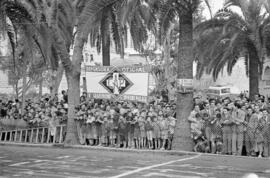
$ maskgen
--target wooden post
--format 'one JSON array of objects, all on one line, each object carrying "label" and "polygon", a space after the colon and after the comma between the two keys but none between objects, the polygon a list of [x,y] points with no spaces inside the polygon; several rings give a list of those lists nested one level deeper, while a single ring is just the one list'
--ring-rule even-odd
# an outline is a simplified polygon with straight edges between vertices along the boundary
[{"label": "wooden post", "polygon": [[24,130],[26,131],[25,135],[25,139],[24,141],[26,144],[27,140],[28,130]]},{"label": "wooden post", "polygon": [[22,136],[23,130],[20,130],[20,135],[19,142],[22,142]]},{"label": "wooden post", "polygon": [[48,128],[47,141],[47,143],[49,143],[50,137],[50,129]]},{"label": "wooden post", "polygon": [[53,139],[53,143],[55,143],[56,139],[57,128],[56,126],[54,133]]},{"label": "wooden post", "polygon": [[5,133],[5,137],[4,141],[8,140],[7,139],[7,130]]},{"label": "wooden post", "polygon": [[39,130],[39,128],[37,128],[36,135],[36,139],[35,143],[38,143]]},{"label": "wooden post", "polygon": [[18,141],[17,140],[17,134],[18,130],[15,130],[14,142]]},{"label": "wooden post", "polygon": [[32,143],[33,137],[33,129],[31,129],[30,138],[29,143]]},{"label": "wooden post", "polygon": [[12,135],[13,131],[10,131],[9,143],[10,142],[12,141]]},{"label": "wooden post", "polygon": [[42,134],[41,143],[44,143],[44,139],[45,129],[43,126],[42,130]]},{"label": "wooden post", "polygon": [[62,143],[63,133],[62,134],[63,130],[63,125],[61,125],[60,128],[60,132],[59,143]]}]

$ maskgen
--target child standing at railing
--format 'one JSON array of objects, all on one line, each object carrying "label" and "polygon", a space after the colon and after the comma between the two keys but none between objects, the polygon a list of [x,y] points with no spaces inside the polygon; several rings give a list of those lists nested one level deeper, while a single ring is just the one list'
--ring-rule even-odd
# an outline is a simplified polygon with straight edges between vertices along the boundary
[{"label": "child standing at railing", "polygon": [[139,143],[140,141],[139,146],[139,148],[145,148],[146,144],[146,136],[145,125],[145,121],[143,116],[139,116],[138,122],[139,124],[140,134]]},{"label": "child standing at railing", "polygon": [[120,141],[120,145],[122,144],[124,149],[125,147],[126,149],[127,143],[127,138],[126,140],[127,136],[126,138],[127,132],[126,128],[127,124],[125,116],[124,118],[123,115],[120,115],[119,120],[119,133]]},{"label": "child standing at railing", "polygon": [[140,128],[137,113],[134,117],[134,122],[133,120],[134,126],[134,142],[137,149],[141,148],[140,147]]},{"label": "child standing at railing", "polygon": [[145,126],[147,136],[148,146],[149,149],[153,149],[153,124],[150,116],[148,114]]},{"label": "child standing at railing", "polygon": [[127,126],[127,136],[128,142],[127,140],[128,144],[127,142],[128,145],[128,148],[134,148],[134,122],[133,117],[134,117],[132,113],[133,112],[129,112],[126,114]]},{"label": "child standing at railing", "polygon": [[163,118],[161,118],[162,120],[160,121],[161,133],[162,145],[161,150],[164,150],[165,148],[166,143],[168,139],[168,129],[169,129],[167,118],[169,116],[165,115],[164,114]]},{"label": "child standing at railing", "polygon": [[153,144],[155,148],[155,149],[159,149],[160,145],[160,127],[158,121],[157,116],[153,116],[153,137],[154,141]]},{"label": "child standing at railing", "polygon": [[92,129],[91,125],[93,122],[93,112],[92,114],[90,109],[89,108],[87,112],[88,112],[86,123],[86,138],[87,144],[92,145],[93,145]]}]

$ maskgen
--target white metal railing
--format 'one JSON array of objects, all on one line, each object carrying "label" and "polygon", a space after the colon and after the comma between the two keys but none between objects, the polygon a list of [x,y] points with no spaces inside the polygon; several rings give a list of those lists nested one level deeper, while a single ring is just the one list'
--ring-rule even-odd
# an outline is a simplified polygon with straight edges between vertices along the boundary
[{"label": "white metal railing", "polygon": [[60,125],[55,127],[57,128],[55,130],[54,128],[54,133],[51,133],[51,131],[49,127],[43,127],[33,128],[23,129],[11,130],[5,131],[7,130],[0,131],[0,142],[9,142],[28,143],[44,144],[53,143],[63,143],[65,138],[65,129],[66,125]]}]

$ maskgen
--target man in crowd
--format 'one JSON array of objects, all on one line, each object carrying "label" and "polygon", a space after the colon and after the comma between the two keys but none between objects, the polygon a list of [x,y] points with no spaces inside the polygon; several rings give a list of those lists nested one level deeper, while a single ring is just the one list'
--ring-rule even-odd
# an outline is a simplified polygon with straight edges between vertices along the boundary
[{"label": "man in crowd", "polygon": [[223,111],[221,123],[222,127],[223,143],[223,149],[222,153],[225,154],[232,154],[232,127],[233,121],[232,116],[230,112],[230,109],[226,107],[227,108],[223,108]]},{"label": "man in crowd", "polygon": [[253,111],[251,107],[249,107],[248,109],[247,107],[247,112],[245,120],[245,144],[246,152],[247,156],[252,156],[250,155],[254,154],[255,138],[255,129],[253,125],[253,122],[256,121],[254,117],[253,116]]},{"label": "man in crowd", "polygon": [[242,155],[243,144],[244,142],[244,123],[246,115],[245,111],[243,110],[244,108],[240,105],[238,104],[236,107],[236,115],[234,117],[236,118],[233,118],[234,120],[235,125],[233,127],[232,146],[232,152],[238,155]]}]

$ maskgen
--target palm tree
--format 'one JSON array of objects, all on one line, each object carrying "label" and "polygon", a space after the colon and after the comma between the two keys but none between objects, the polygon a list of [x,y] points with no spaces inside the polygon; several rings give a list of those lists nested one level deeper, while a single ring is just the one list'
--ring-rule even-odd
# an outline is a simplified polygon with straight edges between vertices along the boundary
[{"label": "palm tree", "polygon": [[[58,56],[55,51],[55,48],[53,40],[50,35],[50,34],[46,28],[45,22],[41,21],[42,13],[40,5],[40,3],[36,2],[33,4],[27,0],[18,1],[10,0],[1,1],[0,17],[1,27],[2,32],[7,33],[12,48],[13,60],[14,67],[16,64],[15,57],[17,42],[18,35],[20,36],[24,36],[28,45],[28,52],[31,52],[31,49],[37,48],[43,59],[45,64],[44,65],[49,69],[56,70],[58,67],[58,60],[59,62]],[[61,74],[61,70],[59,70],[59,71]],[[17,33],[20,32],[20,34]]]},{"label": "palm tree", "polygon": [[[26,8],[21,4],[11,0],[5,0],[1,2],[0,16],[1,28],[2,33],[6,33],[9,38],[9,41],[11,45],[12,53],[12,61],[13,67],[12,71],[18,76],[23,75],[23,79],[22,102],[22,109],[25,103],[25,98],[24,96],[28,87],[26,80],[27,75],[33,74],[33,72],[36,68],[35,60],[37,59],[37,56],[33,56],[38,53],[44,54],[41,45],[40,40],[38,40],[36,34],[35,35],[36,30],[31,27],[32,25],[28,23],[31,21],[31,17],[28,13]],[[42,68],[43,71],[46,69],[41,67],[47,63],[46,57],[42,54],[43,61],[39,62],[40,69]],[[24,47],[19,47],[19,41],[21,42],[23,39]],[[42,71],[40,70],[39,73],[42,73]],[[23,50],[17,50],[21,48]]]},{"label": "palm tree", "polygon": [[75,25],[75,21],[77,16],[76,9],[74,2],[80,2],[76,1],[72,2],[68,0],[56,1],[39,1],[23,0],[19,1],[11,0],[6,0],[1,6],[2,17],[1,20],[5,26],[5,21],[7,17],[11,19],[11,22],[19,27],[23,27],[29,35],[28,37],[34,41],[38,47],[44,59],[51,68],[54,69],[58,67],[58,61],[61,60],[67,76],[69,89],[69,107],[68,114],[69,118],[67,136],[66,142],[72,144],[77,143],[77,139],[76,126],[74,122],[75,112],[74,113],[75,106],[79,104],[79,100],[80,92],[79,88],[80,76],[80,64],[82,60],[82,57],[77,55],[76,50],[77,49],[81,50],[80,54],[82,55],[82,48],[85,40],[81,38],[80,44],[75,40],[75,52],[76,56],[72,60],[70,59],[69,50],[73,40],[73,32]]},{"label": "palm tree", "polygon": [[[177,78],[180,79],[193,79],[193,32],[193,16],[200,3],[200,0],[157,0],[151,5],[159,10],[159,21],[162,32],[167,32],[170,26],[170,22],[178,19],[179,29],[178,27],[179,39],[178,51]],[[193,92],[184,92],[178,91],[177,94],[177,114],[176,112],[177,119],[174,137],[173,142],[173,149],[177,149],[191,151],[193,148],[193,143],[190,136],[190,125],[187,119],[193,107]]]},{"label": "palm tree", "polygon": [[154,25],[154,17],[149,6],[145,0],[136,0],[130,1],[122,0],[118,0],[108,6],[101,11],[97,14],[91,28],[90,39],[92,46],[96,46],[99,53],[101,47],[102,53],[103,65],[108,66],[110,65],[110,53],[111,35],[115,45],[116,52],[120,54],[121,58],[124,58],[125,38],[127,35],[127,30],[129,25],[130,31],[133,41],[135,50],[142,52],[143,48],[142,44],[146,42],[148,37],[147,30],[151,29]]},{"label": "palm tree", "polygon": [[[103,13],[107,8],[112,6],[119,2],[122,2],[122,0],[98,0],[100,1],[90,0],[86,1],[80,0],[71,2],[67,0],[65,1],[63,0],[65,3],[67,8],[61,8],[67,10],[68,14],[75,14],[75,16],[69,15],[69,17],[66,17],[68,22],[72,22],[77,21],[76,26],[76,34],[74,38],[73,49],[73,54],[70,60],[69,54],[66,48],[65,36],[60,34],[62,33],[54,21],[51,26],[51,31],[56,42],[55,46],[65,69],[66,74],[68,83],[68,107],[69,105],[68,113],[67,136],[65,141],[67,145],[71,144],[75,144],[78,142],[76,125],[74,120],[75,116],[75,106],[79,104],[80,88],[80,82],[81,64],[83,57],[82,53],[84,44],[87,40],[89,34],[95,27],[94,25],[97,19],[98,15]],[[81,8],[78,12],[77,8]],[[62,14],[67,14],[66,12]],[[59,5],[54,7],[60,6]]]},{"label": "palm tree", "polygon": [[[22,8],[25,15],[20,24],[29,24],[27,32],[31,31],[36,42],[39,42],[38,45],[45,59],[48,60],[57,67],[59,59],[63,65],[68,83],[68,106],[69,104],[68,114],[67,135],[65,141],[67,145],[72,144],[76,144],[78,141],[76,125],[74,121],[75,115],[75,106],[79,105],[80,87],[80,81],[81,63],[83,59],[82,54],[83,47],[91,30],[95,28],[93,25],[96,19],[97,15],[105,11],[108,7],[113,6],[116,2],[123,2],[119,0],[102,0],[98,1],[90,0],[91,1],[82,0],[70,1],[72,0],[50,1],[32,1],[28,0],[16,1],[6,1],[8,2],[12,2],[12,5]],[[70,59],[69,50],[72,43],[73,45],[73,54]],[[16,9],[12,13],[20,16],[21,12]],[[73,35],[73,31],[76,26],[75,36]]]},{"label": "palm tree", "polygon": [[[198,37],[195,44],[195,56],[198,61],[197,76],[201,77],[205,70],[207,74],[212,74],[214,79],[216,79],[221,70],[227,65],[227,71],[230,75],[234,66],[240,57],[244,57],[250,84],[249,87],[249,93],[251,98],[253,99],[255,95],[259,93],[259,82],[264,60],[268,51],[267,46],[269,43],[269,21],[270,23],[269,13],[263,11],[264,7],[264,4],[262,0],[252,0],[248,1],[236,0],[230,0],[226,2],[224,9],[220,10],[213,18],[198,25],[195,30]],[[228,9],[233,6],[236,6],[241,10],[241,14],[236,13]]]}]

